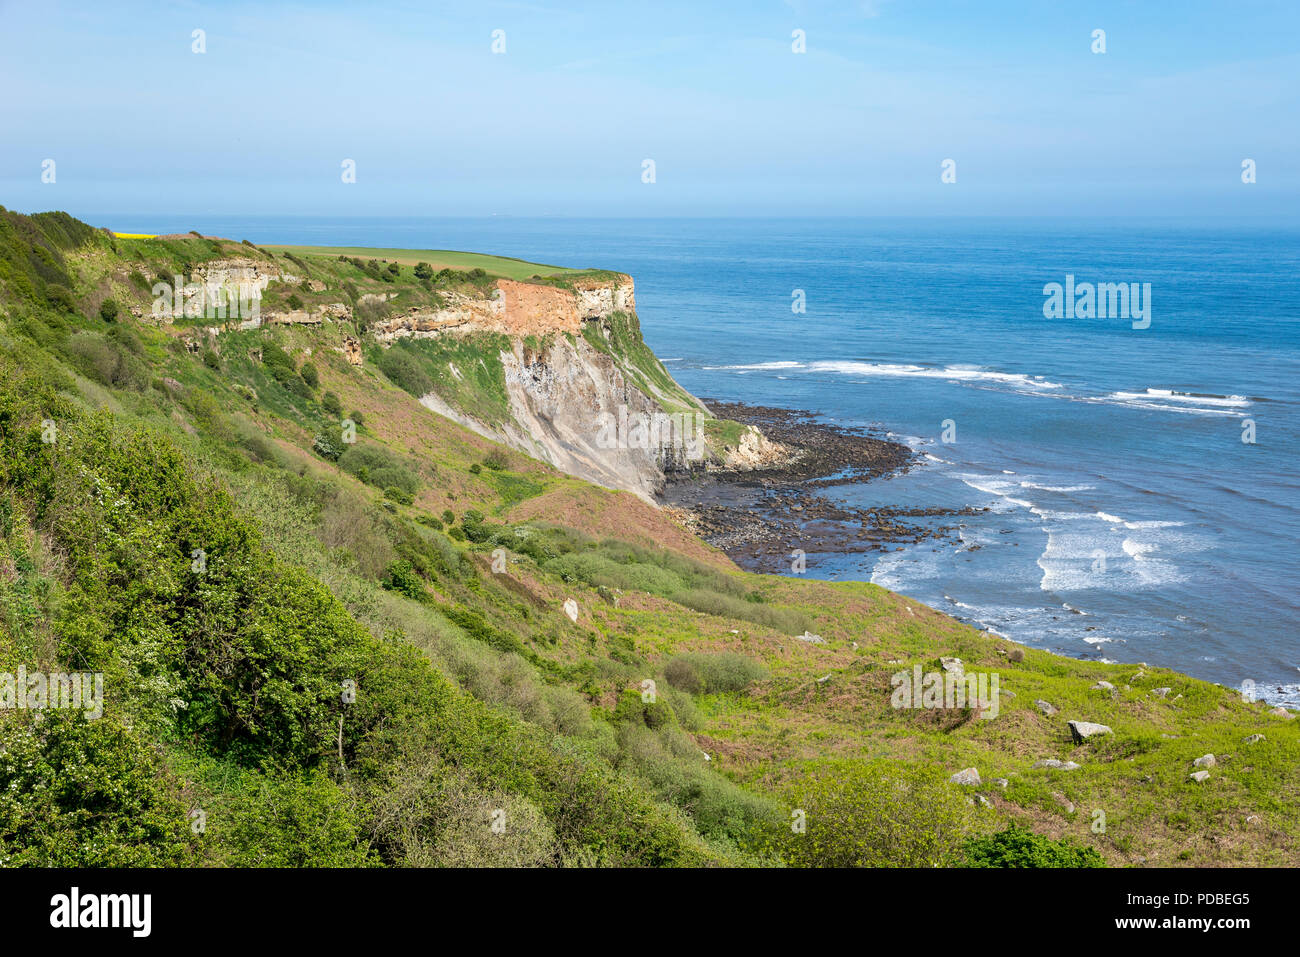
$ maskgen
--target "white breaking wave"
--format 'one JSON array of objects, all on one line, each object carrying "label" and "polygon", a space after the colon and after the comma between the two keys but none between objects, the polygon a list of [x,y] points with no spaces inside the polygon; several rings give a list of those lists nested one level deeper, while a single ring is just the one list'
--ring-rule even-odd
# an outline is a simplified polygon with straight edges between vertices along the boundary
[{"label": "white breaking wave", "polygon": [[761,371],[794,370],[816,373],[831,373],[867,377],[916,377],[975,384],[994,384],[1007,386],[1021,393],[1084,402],[1118,405],[1138,409],[1200,415],[1222,415],[1242,417],[1252,401],[1244,396],[1179,391],[1170,389],[1148,388],[1144,392],[1118,391],[1103,395],[1086,395],[1063,392],[1064,386],[1038,375],[998,371],[975,365],[928,366],[906,363],[881,363],[856,360],[821,360],[806,362],[791,360],[778,360],[766,362],[703,367],[711,371]]},{"label": "white breaking wave", "polygon": [[1210,394],[1185,393],[1168,390],[1148,388],[1144,393],[1118,391],[1102,397],[1078,397],[1080,401],[1114,404],[1132,408],[1200,415],[1223,415],[1241,417],[1247,413],[1236,410],[1249,406],[1251,401],[1241,396],[1221,396]]},{"label": "white breaking wave", "polygon": [[1055,486],[1038,484],[1027,481],[1020,482],[1021,487],[1031,489],[1045,491],[1062,493],[1095,490],[1095,486],[1090,485]]},{"label": "white breaking wave", "polygon": [[1143,393],[1116,392],[1111,395],[1116,398],[1137,399],[1157,398],[1166,401],[1172,401],[1203,405],[1230,407],[1246,407],[1252,403],[1246,397],[1235,395],[1223,396],[1212,394],[1204,394],[1181,392],[1170,390],[1149,388]]},{"label": "white breaking wave", "polygon": [[955,365],[942,368],[900,363],[878,363],[855,360],[825,360],[806,362],[782,360],[768,362],[704,367],[712,371],[765,371],[797,369],[815,373],[829,373],[873,377],[913,377],[974,382],[994,382],[1034,390],[1064,388],[1061,384],[1048,381],[1042,377],[1018,373],[1000,372],[977,366]]}]

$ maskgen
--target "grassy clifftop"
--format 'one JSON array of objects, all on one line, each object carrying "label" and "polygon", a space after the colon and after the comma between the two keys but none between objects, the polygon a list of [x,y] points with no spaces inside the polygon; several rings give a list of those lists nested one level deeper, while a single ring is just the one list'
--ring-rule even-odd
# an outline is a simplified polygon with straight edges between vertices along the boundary
[{"label": "grassy clifftop", "polygon": [[[876,586],[749,575],[638,498],[581,482],[460,428],[417,403],[398,368],[347,362],[344,326],[262,328],[186,343],[186,323],[163,329],[131,318],[146,297],[134,279],[234,255],[357,285],[379,284],[413,301],[480,279],[467,271],[424,286],[408,264],[377,280],[351,262],[211,240],[117,240],[58,213],[29,218],[0,212],[0,673],[102,672],[104,711],[0,709],[0,857],[10,864],[427,865],[961,864],[1004,860],[997,848],[1028,841],[1040,863],[1291,864],[1300,856],[1300,728],[1230,690],[1156,668],[1079,662],[1017,647]],[[997,716],[975,707],[895,708],[895,674],[942,671],[939,657],[959,657],[967,674],[999,675]],[[1105,723],[1113,732],[1075,744],[1068,720]],[[1208,781],[1192,781],[1193,760],[1215,754]],[[976,767],[979,786],[949,783],[955,771]],[[1035,842],[1010,824],[1071,844]],[[1075,770],[1034,766],[1045,759],[1077,763]]]}]

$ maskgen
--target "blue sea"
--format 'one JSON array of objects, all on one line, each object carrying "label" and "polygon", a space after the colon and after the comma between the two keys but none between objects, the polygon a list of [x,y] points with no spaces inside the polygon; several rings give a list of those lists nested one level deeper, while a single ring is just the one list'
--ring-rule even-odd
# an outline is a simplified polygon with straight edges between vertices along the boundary
[{"label": "blue sea", "polygon": [[[809,554],[808,576],[873,581],[1013,640],[1076,657],[1166,666],[1233,687],[1249,680],[1266,699],[1300,705],[1300,479],[1300,231],[1248,225],[964,219],[948,220],[286,219],[92,217],[120,231],[210,233],[258,242],[470,249],[555,264],[616,269],[633,275],[644,337],[681,383],[699,396],[811,410],[833,423],[873,427],[917,449],[920,465],[893,479],[826,490],[855,505],[984,506],[951,538],[863,556]],[[1045,285],[1073,283],[1150,283],[1150,326],[1119,318],[1044,318]],[[793,311],[801,290],[806,312]]]}]

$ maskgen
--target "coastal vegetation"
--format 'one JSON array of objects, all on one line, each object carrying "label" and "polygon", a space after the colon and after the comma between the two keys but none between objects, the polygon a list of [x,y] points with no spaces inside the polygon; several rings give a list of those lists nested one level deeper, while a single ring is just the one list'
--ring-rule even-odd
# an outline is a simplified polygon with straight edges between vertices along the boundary
[{"label": "coastal vegetation", "polygon": [[[116,237],[58,212],[28,217],[0,210],[0,673],[102,673],[103,711],[0,707],[0,863],[51,866],[1030,866],[1288,864],[1300,857],[1300,727],[1263,703],[1157,666],[1073,660],[1014,644],[874,585],[749,574],[639,497],[585,483],[463,428],[417,401],[431,383],[477,416],[501,415],[500,338],[432,339],[384,348],[365,339],[363,364],[347,361],[346,339],[365,336],[366,308],[398,311],[500,278],[569,275],[513,260],[426,251],[259,247],[221,239]],[[306,310],[338,301],[353,307],[354,322],[202,332],[203,319],[151,322],[152,281],[236,257],[277,265],[302,280],[290,293],[272,283],[264,310],[295,295]],[[902,671],[946,672],[955,658],[968,675],[999,675],[999,707],[895,708],[891,680]],[[642,373],[645,389],[681,396],[627,314],[587,340]],[[1079,738],[1070,721],[1103,724],[1110,732]]]}]

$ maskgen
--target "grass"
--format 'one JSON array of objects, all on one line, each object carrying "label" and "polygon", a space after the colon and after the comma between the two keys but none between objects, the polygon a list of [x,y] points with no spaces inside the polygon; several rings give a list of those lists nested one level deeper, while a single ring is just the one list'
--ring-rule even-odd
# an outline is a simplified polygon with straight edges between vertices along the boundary
[{"label": "grass", "polygon": [[389,248],[283,245],[273,244],[261,248],[295,254],[334,257],[342,255],[396,262],[403,265],[413,266],[426,261],[436,270],[444,268],[467,271],[479,267],[490,274],[517,280],[525,280],[537,275],[550,276],[581,272],[575,269],[529,262],[521,259],[469,252],[449,250],[420,250]]}]

